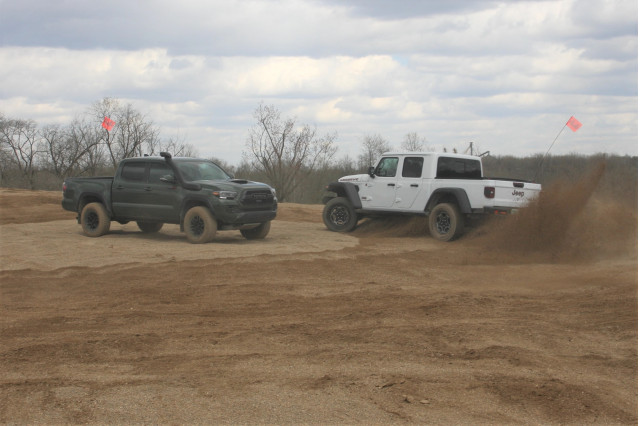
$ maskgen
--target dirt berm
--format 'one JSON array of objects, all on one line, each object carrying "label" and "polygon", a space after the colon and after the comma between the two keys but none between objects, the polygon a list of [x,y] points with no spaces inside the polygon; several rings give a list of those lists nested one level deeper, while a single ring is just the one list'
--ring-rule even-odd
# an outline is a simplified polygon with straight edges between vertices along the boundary
[{"label": "dirt berm", "polygon": [[156,235],[141,234],[134,224],[113,224],[110,234],[99,238],[84,237],[72,214],[61,209],[59,192],[0,190],[0,423],[8,424],[407,424],[637,424],[637,210],[586,196],[573,198],[550,191],[529,212],[480,226],[453,243],[439,243],[427,235],[424,219],[369,221],[347,236],[327,231],[321,221],[322,206],[283,204],[269,236],[263,241],[245,241],[238,232],[220,232],[212,244],[190,245],[175,226],[166,226]]}]

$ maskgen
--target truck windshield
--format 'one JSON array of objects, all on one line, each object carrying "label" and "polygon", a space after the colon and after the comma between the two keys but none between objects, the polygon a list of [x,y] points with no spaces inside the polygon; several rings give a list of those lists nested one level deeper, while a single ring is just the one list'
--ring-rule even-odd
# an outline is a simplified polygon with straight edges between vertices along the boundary
[{"label": "truck windshield", "polygon": [[210,180],[228,180],[232,178],[222,169],[214,163],[207,161],[189,161],[179,162],[175,161],[185,180],[189,181]]}]

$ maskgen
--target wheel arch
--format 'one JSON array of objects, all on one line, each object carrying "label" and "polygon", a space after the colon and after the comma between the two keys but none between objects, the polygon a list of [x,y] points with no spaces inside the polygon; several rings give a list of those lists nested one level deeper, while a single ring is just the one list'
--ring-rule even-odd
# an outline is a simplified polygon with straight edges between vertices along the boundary
[{"label": "wheel arch", "polygon": [[[358,186],[352,183],[348,182],[333,182],[327,185],[327,190],[335,193],[337,197],[343,197],[347,199],[352,205],[356,209],[361,209],[362,207],[361,201],[359,197],[359,190]],[[323,200],[324,204],[325,204],[333,197],[328,197]]]},{"label": "wheel arch", "polygon": [[110,205],[105,202],[101,194],[95,193],[83,193],[78,199],[77,209],[78,215],[78,223],[80,223],[80,215],[85,206],[88,204],[95,202],[102,204],[107,212],[109,218],[113,218],[113,213]]},{"label": "wheel arch", "polygon": [[215,211],[209,202],[205,198],[189,197],[183,201],[180,211],[180,231],[183,232],[184,230],[184,218],[186,214],[191,208],[199,206],[205,207],[210,210],[213,216],[217,221],[217,216]]},{"label": "wheel arch", "polygon": [[432,193],[425,207],[425,212],[429,213],[437,204],[444,203],[449,203],[456,204],[462,214],[467,214],[472,213],[471,206],[468,196],[465,190],[461,188],[439,188]]}]

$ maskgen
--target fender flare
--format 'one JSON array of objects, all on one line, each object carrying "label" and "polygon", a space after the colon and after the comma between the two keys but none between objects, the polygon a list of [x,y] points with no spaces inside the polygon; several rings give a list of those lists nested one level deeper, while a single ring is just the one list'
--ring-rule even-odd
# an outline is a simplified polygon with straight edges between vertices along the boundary
[{"label": "fender flare", "polygon": [[[355,209],[361,209],[362,207],[361,201],[359,197],[358,188],[356,185],[350,182],[331,182],[327,187],[328,191],[336,193],[338,197],[343,197],[347,198]],[[329,200],[325,200],[325,203]]]},{"label": "fender flare", "polygon": [[207,208],[211,213],[216,220],[218,220],[217,208],[206,196],[202,195],[193,195],[184,198],[181,203],[180,208],[180,223],[179,223],[181,232],[185,231],[184,230],[184,218],[188,210],[196,206],[202,206]]},{"label": "fender flare", "polygon": [[86,205],[92,202],[98,202],[102,204],[107,212],[107,214],[111,220],[114,216],[110,203],[106,203],[103,194],[95,192],[90,191],[81,193],[79,197],[76,205],[76,209],[78,212],[78,222],[82,210]]},{"label": "fender flare", "polygon": [[424,211],[428,212],[443,200],[454,198],[462,214],[468,214],[472,213],[471,205],[467,194],[465,190],[461,188],[439,188],[434,190],[429,199]]}]

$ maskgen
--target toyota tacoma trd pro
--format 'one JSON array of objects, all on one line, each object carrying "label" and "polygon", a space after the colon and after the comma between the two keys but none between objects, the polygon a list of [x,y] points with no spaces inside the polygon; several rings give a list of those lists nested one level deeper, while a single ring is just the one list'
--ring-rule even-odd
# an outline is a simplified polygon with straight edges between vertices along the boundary
[{"label": "toyota tacoma trd pro", "polygon": [[359,220],[365,217],[388,215],[419,215],[428,217],[430,234],[440,241],[451,241],[464,233],[465,221],[476,216],[490,214],[510,214],[538,195],[541,185],[522,180],[484,177],[481,158],[476,156],[440,153],[389,153],[384,154],[375,167],[371,167],[368,174],[345,176],[327,186],[327,190],[333,194],[324,198],[323,222],[330,231],[349,232],[355,228]]},{"label": "toyota tacoma trd pro", "polygon": [[182,157],[172,158],[171,154],[164,152],[159,157],[151,156],[124,159],[119,164],[114,177],[68,178],[64,180],[62,205],[63,209],[78,212],[77,219],[85,235],[95,238],[109,232],[111,220],[124,224],[134,220],[142,232],[149,233],[160,231],[164,223],[178,224],[191,243],[206,243],[212,240],[218,230],[239,230],[246,239],[264,239],[270,231],[270,223],[277,215],[277,200],[274,189],[265,184],[233,178],[215,163],[208,160]]}]

